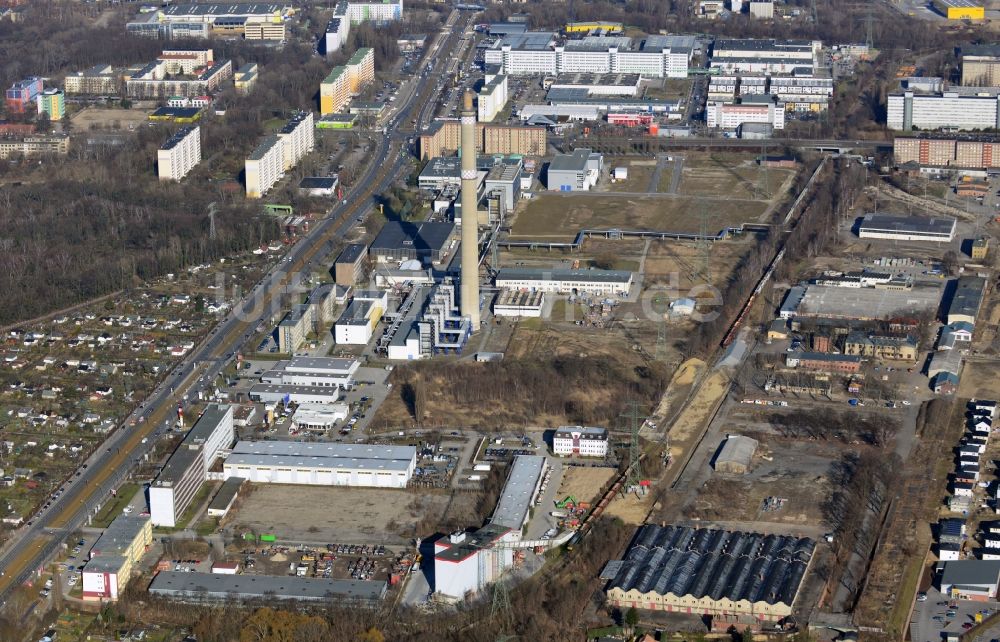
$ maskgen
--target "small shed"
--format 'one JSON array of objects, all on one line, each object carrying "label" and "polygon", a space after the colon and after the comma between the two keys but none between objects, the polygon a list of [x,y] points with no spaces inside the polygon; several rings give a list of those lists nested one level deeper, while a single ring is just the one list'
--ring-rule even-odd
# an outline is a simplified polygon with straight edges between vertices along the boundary
[{"label": "small shed", "polygon": [[727,435],[727,438],[723,441],[715,458],[713,468],[718,472],[736,474],[746,474],[750,469],[752,458],[758,446],[757,440],[742,435]]}]

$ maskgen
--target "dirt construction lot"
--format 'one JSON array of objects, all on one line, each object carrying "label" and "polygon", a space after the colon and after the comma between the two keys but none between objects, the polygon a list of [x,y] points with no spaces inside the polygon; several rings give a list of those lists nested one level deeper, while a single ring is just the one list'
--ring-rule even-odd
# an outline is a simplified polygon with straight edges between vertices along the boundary
[{"label": "dirt construction lot", "polygon": [[71,120],[74,127],[77,131],[88,131],[94,129],[126,129],[138,127],[147,122],[147,117],[150,112],[146,110],[128,109],[105,109],[92,107],[83,110],[74,115]]},{"label": "dirt construction lot", "polygon": [[561,499],[567,496],[572,496],[580,501],[590,501],[595,498],[604,486],[615,475],[615,469],[609,468],[569,466],[564,468],[563,476],[556,496]]},{"label": "dirt construction lot", "polygon": [[327,542],[369,544],[405,544],[408,540],[398,533],[409,528],[425,515],[440,517],[449,502],[446,495],[415,494],[404,490],[336,487],[321,487],[266,484],[254,486],[252,492],[242,498],[239,513],[231,522],[234,529],[246,527],[257,533],[273,534],[283,541]]}]

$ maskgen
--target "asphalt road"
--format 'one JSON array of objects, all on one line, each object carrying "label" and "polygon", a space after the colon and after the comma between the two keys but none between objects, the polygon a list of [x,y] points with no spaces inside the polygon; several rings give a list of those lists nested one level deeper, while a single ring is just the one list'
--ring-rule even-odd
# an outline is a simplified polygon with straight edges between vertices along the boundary
[{"label": "asphalt road", "polygon": [[[131,468],[153,448],[156,436],[171,421],[177,407],[202,384],[199,377],[210,383],[242,348],[259,322],[267,322],[281,311],[281,293],[295,288],[301,273],[308,273],[313,263],[332,249],[334,240],[344,237],[354,225],[362,221],[377,194],[385,191],[409,166],[402,146],[407,136],[398,127],[407,125],[419,105],[417,129],[426,122],[429,107],[435,100],[434,78],[438,77],[459,39],[455,37],[457,12],[453,13],[425,60],[435,61],[427,81],[421,82],[414,78],[398,98],[386,124],[387,135],[379,137],[367,170],[343,201],[337,204],[258,284],[184,361],[172,370],[155,390],[90,457],[45,508],[18,530],[0,553],[0,598],[5,600],[10,590],[25,581],[52,556],[70,533],[81,525],[125,478]],[[464,23],[457,28],[459,34],[466,27]],[[423,85],[429,90],[417,92]]]}]

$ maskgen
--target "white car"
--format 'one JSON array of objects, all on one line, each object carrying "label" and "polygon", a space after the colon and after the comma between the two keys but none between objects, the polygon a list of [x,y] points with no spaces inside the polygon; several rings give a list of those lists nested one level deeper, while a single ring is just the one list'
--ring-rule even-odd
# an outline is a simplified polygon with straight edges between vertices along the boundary
[{"label": "white car", "polygon": [[77,574],[69,577],[68,584],[70,587],[75,586],[78,582],[78,578]]}]

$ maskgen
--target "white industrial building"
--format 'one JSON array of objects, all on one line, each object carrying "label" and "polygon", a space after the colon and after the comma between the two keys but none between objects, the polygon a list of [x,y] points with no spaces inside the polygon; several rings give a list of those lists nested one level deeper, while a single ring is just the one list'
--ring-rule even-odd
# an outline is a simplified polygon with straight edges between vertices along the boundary
[{"label": "white industrial building", "polygon": [[553,453],[560,456],[603,457],[607,456],[609,439],[607,430],[603,428],[576,426],[564,426],[557,429],[553,436]]},{"label": "white industrial building", "polygon": [[910,216],[898,216],[878,214],[868,214],[861,221],[858,228],[859,238],[867,238],[906,241],[917,241],[950,242],[955,239],[957,220],[950,217],[926,218]]},{"label": "white industrial building", "polygon": [[484,60],[487,65],[498,65],[505,75],[554,75],[579,72],[640,74],[651,77],[687,78],[688,64],[693,54],[691,47],[679,45],[667,36],[649,36],[637,44],[632,38],[620,36],[587,36],[581,39],[567,40],[560,45],[552,32],[524,32],[508,35],[492,43],[485,51]]},{"label": "white industrial building", "polygon": [[310,485],[405,488],[414,473],[416,462],[416,448],[411,446],[384,446],[363,444],[239,441],[223,464],[224,477],[239,476],[255,483],[276,483]]},{"label": "white industrial building", "polygon": [[908,131],[917,128],[921,130],[947,129],[954,130],[995,129],[1000,127],[1000,110],[997,105],[1000,98],[994,91],[975,94],[970,94],[951,91],[940,94],[918,94],[907,92],[888,95],[887,103],[887,124],[890,129]]},{"label": "white industrial building", "polygon": [[775,130],[783,129],[785,124],[785,110],[784,103],[772,101],[769,95],[761,102],[744,99],[743,104],[725,103],[709,103],[706,108],[706,123],[708,127],[728,129],[735,129],[745,124],[756,123],[771,125]]},{"label": "white industrial building", "polygon": [[355,374],[360,366],[359,360],[353,359],[322,357],[295,357],[290,360],[277,361],[269,370],[264,372],[261,378],[261,383],[297,386],[349,388],[353,383]]},{"label": "white industrial building", "polygon": [[508,100],[508,81],[506,75],[498,74],[491,77],[487,76],[485,84],[480,90],[477,97],[478,122],[492,122],[497,115],[504,109]]},{"label": "white industrial building", "polygon": [[325,432],[333,428],[336,424],[345,420],[349,413],[349,407],[344,403],[335,403],[333,404],[302,404],[297,407],[291,419],[292,423],[300,430]]},{"label": "white industrial building", "polygon": [[548,166],[547,175],[547,188],[551,191],[588,191],[597,184],[603,167],[603,156],[585,148],[579,148],[568,154],[559,154],[555,156]]},{"label": "white industrial building", "polygon": [[589,269],[554,269],[550,270],[522,268],[501,268],[497,274],[495,285],[499,288],[557,293],[578,294],[613,295],[622,296],[627,295],[633,283],[633,273],[628,271]]},{"label": "white industrial building", "polygon": [[377,325],[387,307],[387,293],[375,291],[358,291],[351,302],[346,308],[334,326],[334,336],[337,344],[346,345],[365,345],[370,341]]},{"label": "white industrial building", "polygon": [[745,73],[769,73],[790,74],[806,68],[811,73],[822,50],[822,43],[818,41],[763,39],[717,39],[714,44],[710,65],[721,70],[722,74]]},{"label": "white industrial building", "polygon": [[341,398],[340,388],[329,386],[310,386],[279,384],[262,384],[253,385],[248,392],[248,396],[251,400],[259,403],[272,404],[278,403],[287,404],[306,404],[310,403],[331,404],[338,402]]},{"label": "white industrial building", "polygon": [[450,599],[462,599],[471,594],[476,594],[492,582],[496,581],[503,572],[513,566],[513,549],[510,545],[518,540],[519,532],[510,528],[491,524],[472,532],[457,532],[434,542],[434,591],[437,595]]},{"label": "white industrial building", "polygon": [[210,404],[166,463],[160,473],[149,488],[149,502],[151,519],[154,526],[174,527],[207,477],[208,471],[221,451],[230,445],[234,438],[234,411],[232,405]]},{"label": "white industrial building", "polygon": [[191,171],[201,160],[201,149],[200,126],[182,127],[170,137],[160,148],[157,155],[157,167],[159,180],[164,181],[168,180],[179,181]]},{"label": "white industrial building", "polygon": [[494,315],[506,317],[540,318],[545,304],[545,295],[543,291],[505,290],[500,292],[493,307]]},{"label": "white industrial building", "polygon": [[494,512],[490,519],[490,524],[514,529],[518,536],[526,525],[530,516],[530,511],[538,494],[547,463],[546,457],[537,455],[517,455],[514,461]]}]

